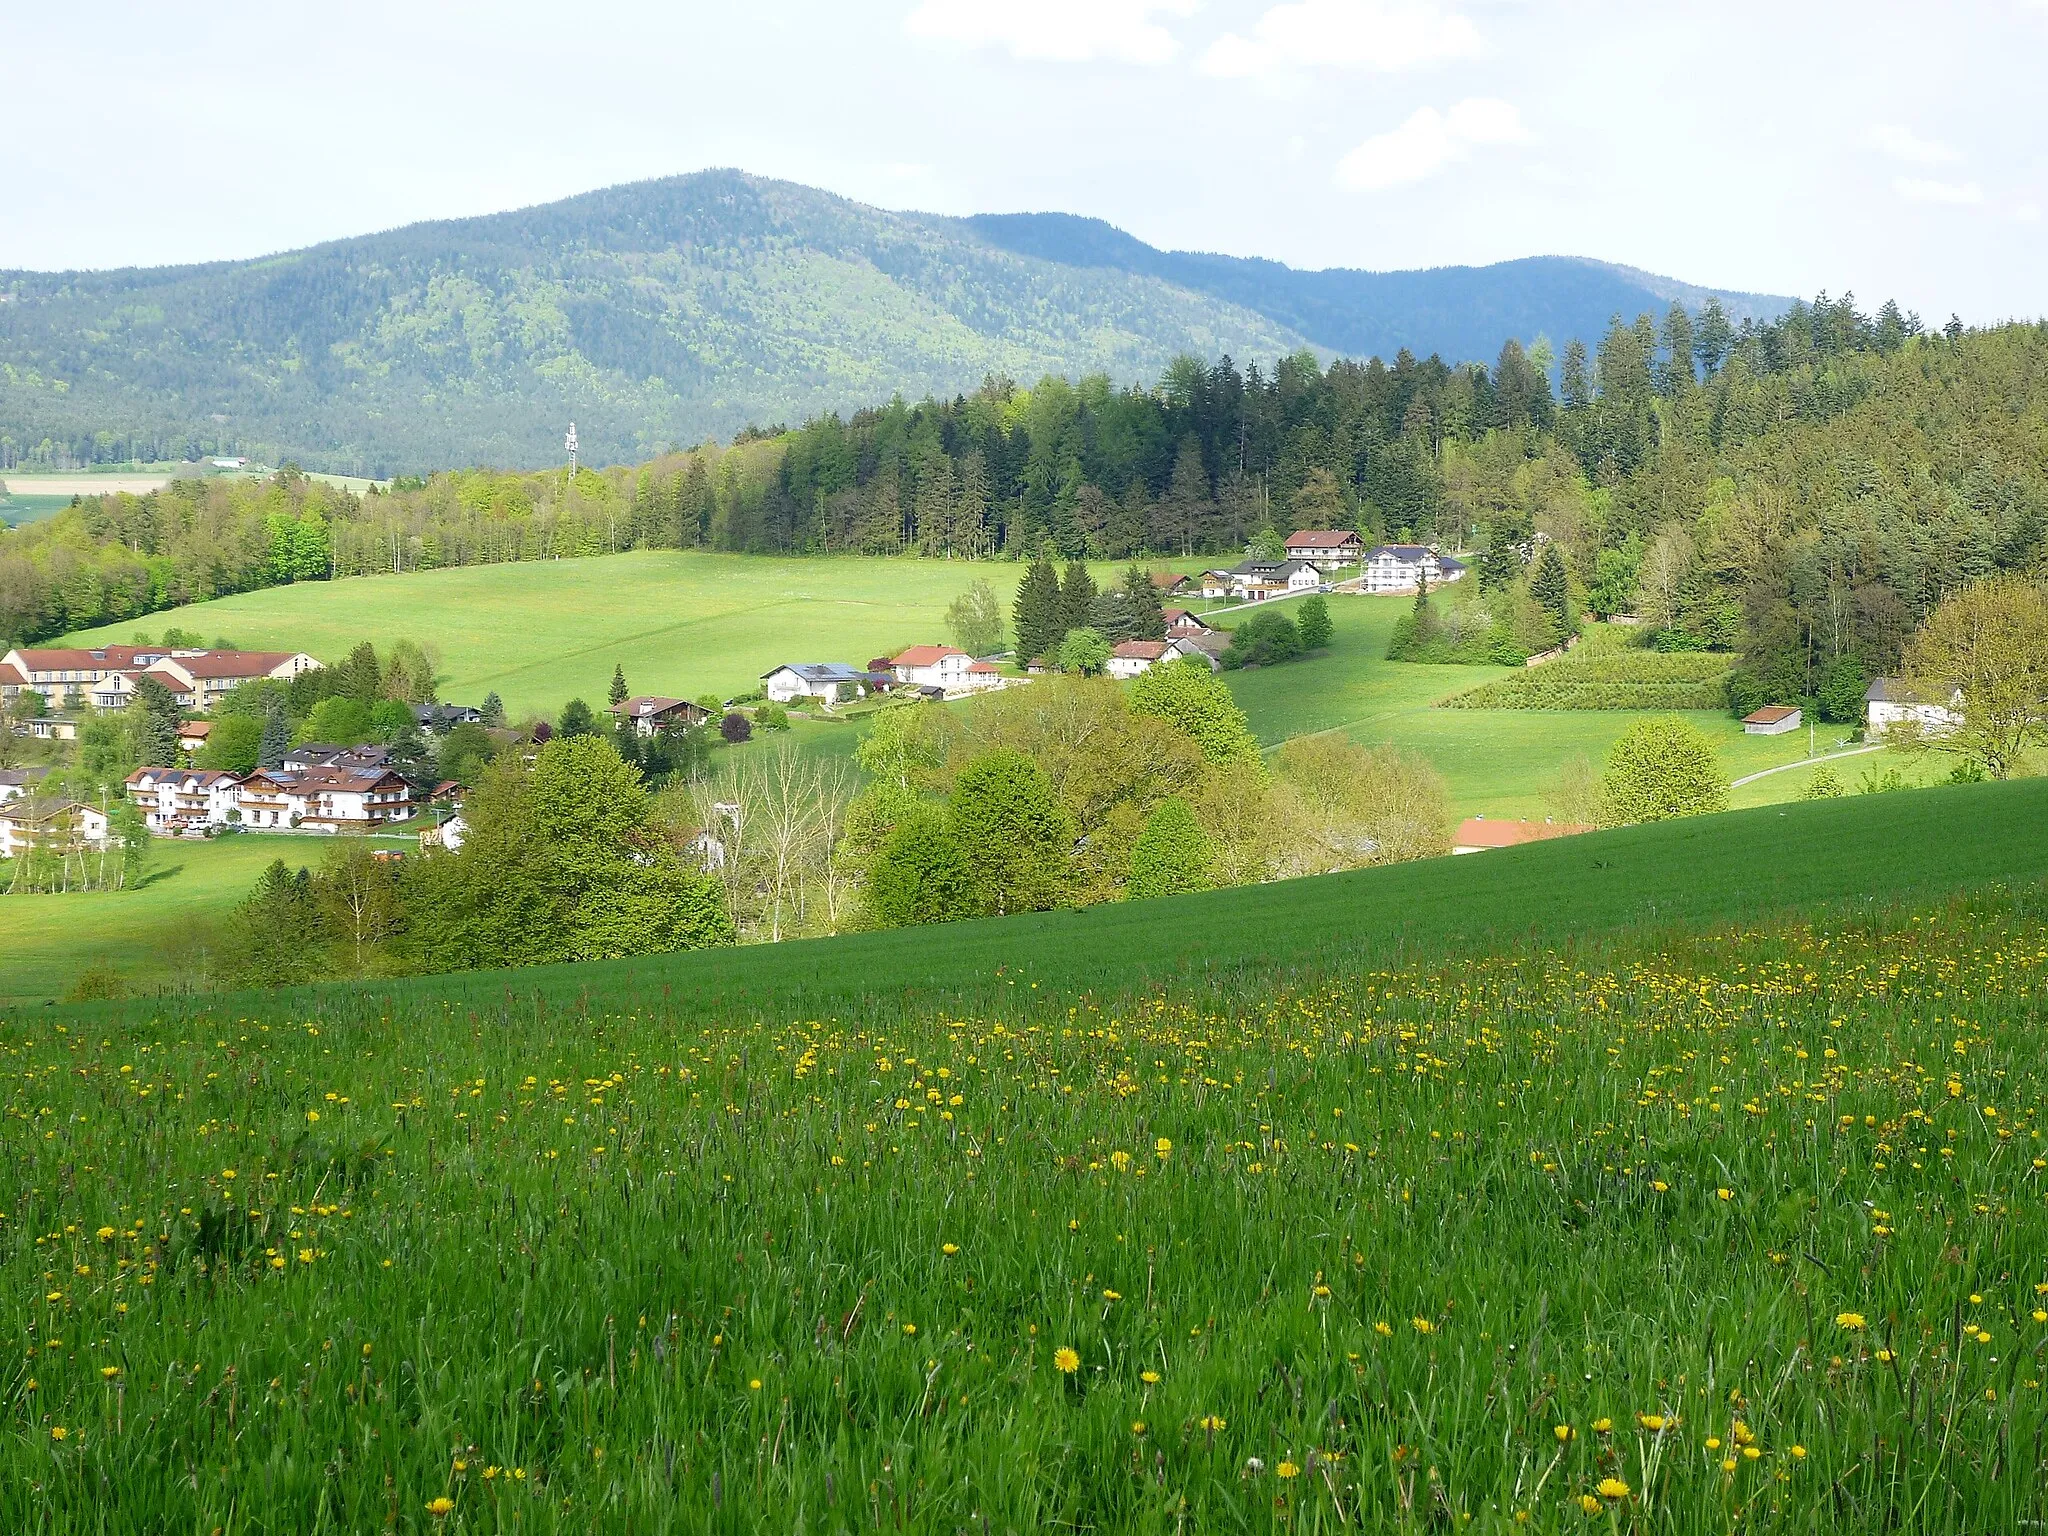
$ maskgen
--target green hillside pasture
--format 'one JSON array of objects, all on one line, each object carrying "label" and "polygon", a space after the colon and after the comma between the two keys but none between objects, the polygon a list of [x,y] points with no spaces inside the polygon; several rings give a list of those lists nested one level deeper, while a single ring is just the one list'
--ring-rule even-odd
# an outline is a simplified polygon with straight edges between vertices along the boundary
[{"label": "green hillside pasture", "polygon": [[[1261,742],[1270,747],[1297,736],[1335,729],[1368,746],[1389,742],[1428,758],[1448,782],[1453,816],[1538,817],[1546,814],[1545,789],[1568,758],[1583,753],[1597,768],[1616,739],[1646,714],[1670,711],[1436,709],[1437,702],[1479,686],[1525,675],[1524,670],[1485,666],[1442,666],[1387,662],[1385,650],[1393,625],[1412,606],[1412,598],[1339,595],[1328,598],[1335,634],[1327,655],[1226,675]],[[1751,737],[1722,709],[1682,712],[1711,738],[1730,779],[1806,756],[1807,736]],[[1792,796],[1781,775],[1759,782],[1756,803]],[[1234,623],[1240,611],[1226,610],[1211,622]]]},{"label": "green hillside pasture", "polygon": [[[138,886],[124,891],[0,896],[0,1004],[36,1003],[63,995],[81,970],[101,961],[115,967],[131,990],[188,989],[206,985],[208,956],[217,924],[248,892],[262,869],[279,856],[292,865],[317,865],[333,842],[327,837],[246,834],[207,840],[152,841],[149,863]],[[403,846],[413,839],[379,839],[380,845]],[[4,864],[0,864],[0,890],[4,890]]]},{"label": "green hillside pasture", "polygon": [[[1934,1532],[2024,1529],[2048,1496],[2040,1458],[2048,1216],[2032,1164],[2044,1095],[2042,892],[2011,889],[1899,909],[1555,943],[1617,913],[1600,868],[1618,859],[1682,913],[1907,871],[1863,840],[1924,846],[1945,879],[2012,869],[2011,834],[2044,808],[2038,786],[2001,786],[1741,816],[1128,911],[1119,951],[1054,944],[1104,915],[1002,925],[1030,973],[897,994],[889,1009],[813,1010],[793,995],[713,996],[670,971],[584,967],[582,985],[342,989],[138,1012],[0,1021],[11,1180],[0,1278],[23,1316],[0,1465],[7,1528],[111,1533],[227,1529],[1278,1532],[1380,1529]],[[1133,997],[1140,929],[1184,956],[1211,939],[1242,955],[1241,919],[1258,900],[1290,906],[1289,952],[1336,932],[1355,941],[1324,970],[1180,978]],[[1501,881],[1551,941],[1388,950],[1420,878],[1455,882],[1483,914]],[[886,987],[992,956],[974,934],[894,936]],[[849,968],[873,948],[818,945]]]},{"label": "green hillside pasture", "polygon": [[380,643],[407,636],[439,648],[443,660],[442,697],[472,704],[494,689],[512,714],[554,714],[573,696],[601,706],[615,665],[623,665],[632,691],[681,697],[749,692],[768,669],[791,661],[845,661],[855,666],[909,644],[946,642],[945,609],[977,579],[987,579],[1006,606],[1023,571],[1018,564],[849,557],[774,558],[685,551],[645,551],[580,559],[493,565],[292,585],[228,597],[85,632],[77,643],[120,641],[169,623],[250,646],[298,649],[331,659],[366,637]]}]

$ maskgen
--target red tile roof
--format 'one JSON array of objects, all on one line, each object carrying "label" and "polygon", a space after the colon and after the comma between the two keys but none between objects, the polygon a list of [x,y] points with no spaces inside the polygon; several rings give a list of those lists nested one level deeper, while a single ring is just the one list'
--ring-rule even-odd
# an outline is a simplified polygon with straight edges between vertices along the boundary
[{"label": "red tile roof", "polygon": [[1593,827],[1580,824],[1509,820],[1490,820],[1484,817],[1474,817],[1461,822],[1453,839],[1455,847],[1501,848],[1592,831]]},{"label": "red tile roof", "polygon": [[906,668],[931,666],[947,656],[961,656],[967,654],[950,646],[936,645],[922,645],[911,647],[892,659],[891,665]]},{"label": "red tile roof", "polygon": [[1347,530],[1301,530],[1289,535],[1284,544],[1290,550],[1300,548],[1325,548],[1340,547],[1347,543],[1363,544],[1357,533]]},{"label": "red tile roof", "polygon": [[1744,724],[1773,724],[1780,723],[1799,714],[1799,709],[1785,706],[1765,706],[1742,718]]},{"label": "red tile roof", "polygon": [[1166,654],[1168,647],[1167,642],[1151,640],[1127,640],[1119,643],[1113,648],[1112,655],[1119,658],[1130,659],[1158,660]]},{"label": "red tile roof", "polygon": [[252,678],[266,676],[277,667],[290,660],[295,653],[284,652],[228,651],[210,651],[203,655],[168,658],[194,678]]}]

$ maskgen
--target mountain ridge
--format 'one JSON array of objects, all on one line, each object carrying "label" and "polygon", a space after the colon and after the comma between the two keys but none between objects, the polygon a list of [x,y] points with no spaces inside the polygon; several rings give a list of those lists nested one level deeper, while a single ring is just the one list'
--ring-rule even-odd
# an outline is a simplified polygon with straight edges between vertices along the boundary
[{"label": "mountain ridge", "polygon": [[[550,463],[572,418],[591,463],[626,461],[754,424],[974,388],[986,374],[1107,373],[1119,384],[1153,381],[1176,354],[1268,358],[1306,346],[1324,355],[1414,352],[1484,361],[1508,335],[1595,335],[1610,312],[1658,303],[1650,278],[1580,258],[1538,258],[1453,274],[1304,272],[1262,259],[1161,251],[1103,222],[1070,215],[941,215],[880,209],[794,183],[720,169],[610,187],[506,212],[420,222],[255,258],[143,268],[0,275],[0,462],[183,457],[231,450],[318,468],[379,474],[469,463]],[[1077,232],[1115,259],[1075,261]]]}]

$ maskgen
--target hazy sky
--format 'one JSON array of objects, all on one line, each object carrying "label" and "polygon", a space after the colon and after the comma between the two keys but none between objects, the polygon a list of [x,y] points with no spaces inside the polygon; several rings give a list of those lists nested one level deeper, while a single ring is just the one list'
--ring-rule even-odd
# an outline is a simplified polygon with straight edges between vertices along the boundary
[{"label": "hazy sky", "polygon": [[1717,286],[1795,293],[1853,290],[1867,308],[1890,294],[1936,321],[1956,309],[1973,322],[2046,310],[2048,0],[1831,4],[1721,0],[1708,6],[1609,0],[698,0],[308,5],[70,2],[8,7],[0,98],[0,267],[106,266],[246,256],[418,220],[516,207],[612,183],[729,164],[885,205],[948,212],[1060,209],[1105,217],[1157,245],[1271,256],[1297,265],[1395,268],[1559,252],[1598,256]]}]

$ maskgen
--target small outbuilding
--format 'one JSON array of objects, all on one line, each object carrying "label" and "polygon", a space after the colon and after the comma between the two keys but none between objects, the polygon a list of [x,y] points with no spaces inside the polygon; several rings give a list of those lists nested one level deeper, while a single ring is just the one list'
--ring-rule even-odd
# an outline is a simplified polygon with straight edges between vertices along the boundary
[{"label": "small outbuilding", "polygon": [[1746,734],[1764,736],[1784,734],[1797,729],[1803,724],[1803,712],[1800,707],[1780,706],[1765,706],[1744,717],[1742,723]]},{"label": "small outbuilding", "polygon": [[1593,831],[1589,825],[1549,821],[1495,820],[1481,816],[1465,819],[1454,834],[1453,855],[1505,848]]}]

